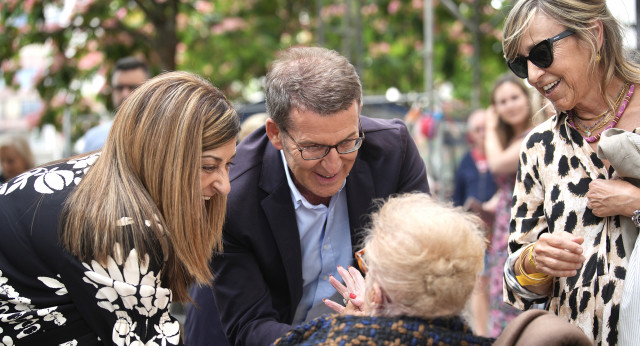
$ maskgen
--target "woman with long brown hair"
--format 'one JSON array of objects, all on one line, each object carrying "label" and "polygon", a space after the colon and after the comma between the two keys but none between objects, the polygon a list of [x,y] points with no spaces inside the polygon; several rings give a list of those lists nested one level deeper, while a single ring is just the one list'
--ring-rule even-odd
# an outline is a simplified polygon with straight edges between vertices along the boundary
[{"label": "woman with long brown hair", "polygon": [[0,321],[0,340],[16,344],[25,343],[85,344],[90,343],[125,344],[140,343],[180,344],[179,324],[169,313],[169,302],[189,300],[187,286],[193,283],[208,284],[213,276],[208,266],[212,252],[221,248],[221,231],[229,188],[228,171],[235,153],[236,137],[239,131],[238,116],[222,93],[207,81],[186,72],[174,72],[161,75],[140,86],[120,107],[102,153],[73,158],[36,168],[0,186]]},{"label": "woman with long brown hair", "polygon": [[509,233],[511,210],[511,203],[518,165],[520,147],[526,135],[532,128],[532,108],[529,90],[521,80],[510,74],[502,76],[495,82],[491,96],[491,105],[487,112],[487,116],[485,140],[485,152],[489,168],[496,182],[497,190],[493,198],[489,201],[484,203],[483,208],[496,213],[490,238],[490,246],[487,252],[487,269],[489,280],[489,320],[491,324],[489,328],[489,336],[497,337],[506,325],[519,314],[518,310],[503,302],[502,286],[503,268],[508,253],[507,240]]}]

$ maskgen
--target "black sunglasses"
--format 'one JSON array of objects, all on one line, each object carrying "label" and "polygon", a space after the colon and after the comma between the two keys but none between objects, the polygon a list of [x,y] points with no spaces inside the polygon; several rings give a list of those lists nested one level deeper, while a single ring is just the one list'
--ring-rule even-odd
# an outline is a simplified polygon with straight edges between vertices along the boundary
[{"label": "black sunglasses", "polygon": [[528,57],[518,56],[513,60],[507,62],[508,67],[520,78],[528,78],[528,68],[527,59],[540,68],[546,68],[552,65],[554,59],[553,52],[553,43],[571,35],[575,33],[571,30],[567,30],[551,38],[546,39],[540,42],[530,49]]}]

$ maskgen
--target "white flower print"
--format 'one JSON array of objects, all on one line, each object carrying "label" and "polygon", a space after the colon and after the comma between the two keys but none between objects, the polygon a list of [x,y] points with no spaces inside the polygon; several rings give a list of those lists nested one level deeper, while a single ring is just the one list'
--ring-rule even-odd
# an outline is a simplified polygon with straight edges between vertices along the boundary
[{"label": "white flower print", "polygon": [[74,339],[74,340],[69,341],[61,344],[58,346],[76,346],[78,345],[78,341]]},{"label": "white flower print", "polygon": [[67,161],[68,164],[72,164],[73,165],[72,169],[86,169],[93,165],[100,155],[100,153],[96,153],[88,156],[86,156],[76,160],[71,160]]},{"label": "white flower print", "polygon": [[[5,346],[11,346],[15,345],[15,344],[12,339],[12,338],[8,336],[4,336],[0,342],[0,345]],[[1,329],[0,331],[1,333]]]},{"label": "white flower print", "polygon": [[42,309],[38,310],[38,315],[40,316],[44,316],[44,320],[49,322],[52,321],[57,325],[60,326],[67,322],[66,321],[67,319],[59,312],[55,311],[57,307],[50,307],[52,308]]},{"label": "white flower print", "polygon": [[[141,262],[137,249],[132,249],[127,256],[123,256],[121,246],[116,244],[113,257],[109,257],[105,267],[96,261],[82,264],[87,269],[84,280],[98,289],[96,295],[100,307],[116,314],[118,318],[112,330],[112,341],[116,344],[145,344],[140,335],[136,334],[138,329],[148,327],[138,325],[140,317],[135,318],[131,316],[152,317],[159,313],[163,313],[159,325],[149,326],[154,328],[160,335],[154,337],[161,339],[163,344],[177,344],[179,339],[179,323],[171,318],[168,313],[168,308],[171,298],[171,290],[161,287],[159,275],[149,270],[149,258],[147,254]],[[146,344],[155,344],[152,340]]]},{"label": "white flower print", "polygon": [[180,337],[180,326],[178,321],[172,320],[169,316],[168,312],[164,313],[160,321],[160,325],[154,327],[158,335],[155,339],[159,339],[160,345],[173,344],[178,344]]},{"label": "white flower print", "polygon": [[112,333],[112,341],[117,345],[132,345],[132,343],[136,341],[140,341],[140,337],[135,334],[135,329],[137,328],[137,324],[131,320],[130,316],[126,314],[119,314],[118,313],[119,317],[114,326]]},{"label": "white flower print", "polygon": [[[34,189],[38,192],[46,194],[50,194],[72,184],[73,183],[77,185],[81,180],[81,175],[85,174],[88,170],[95,162],[99,156],[99,152],[76,160],[68,160],[67,164],[73,165],[70,170],[59,169],[59,167],[55,167],[51,169],[44,167],[39,167],[23,173],[16,177],[11,183],[5,183],[0,186],[0,194],[5,195],[10,193],[18,189],[23,189],[27,184],[31,177],[38,177],[34,183]],[[77,176],[73,170],[79,170],[79,173],[84,173]]]},{"label": "white flower print", "polygon": [[70,185],[73,181],[74,175],[73,171],[63,170],[58,170],[58,167],[54,167],[54,168],[47,172],[40,174],[36,174],[38,177],[34,183],[34,187],[37,192],[48,194],[52,193],[56,190],[62,190],[66,186]]},{"label": "white flower print", "polygon": [[[2,270],[0,272],[0,324],[13,325],[11,328],[19,333],[15,336],[19,339],[34,333],[42,328],[42,322],[50,322],[58,326],[64,325],[67,320],[63,314],[57,311],[55,306],[41,309],[36,309],[29,298],[21,296],[12,286],[8,284],[8,278],[3,276]],[[4,329],[0,328],[0,345],[14,345],[13,339],[8,336],[2,336],[3,330]],[[64,287],[61,283],[54,279],[50,280],[57,282]]]},{"label": "white flower print", "polygon": [[[64,295],[68,293],[66,287],[63,283],[56,279],[47,277],[39,277],[37,278],[47,286],[51,288],[58,289],[55,293],[58,295]],[[60,277],[59,275],[56,276]]]},{"label": "white flower print", "polygon": [[47,170],[44,168],[35,168],[35,169],[25,172],[19,175],[13,180],[11,186],[7,183],[3,184],[0,188],[0,194],[8,194],[18,189],[23,189],[26,185],[30,177],[35,175],[43,171]]}]

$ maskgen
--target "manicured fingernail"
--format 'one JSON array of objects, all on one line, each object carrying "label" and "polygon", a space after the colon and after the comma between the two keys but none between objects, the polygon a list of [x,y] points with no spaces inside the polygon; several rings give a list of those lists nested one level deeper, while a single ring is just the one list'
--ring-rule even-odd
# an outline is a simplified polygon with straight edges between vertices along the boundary
[{"label": "manicured fingernail", "polygon": [[357,296],[353,293],[349,293],[351,294],[349,295],[351,299],[355,299],[356,297]]},{"label": "manicured fingernail", "polygon": [[326,300],[326,298],[323,298],[322,301],[325,302]]},{"label": "manicured fingernail", "polygon": [[343,268],[339,265],[337,265],[338,268]]},{"label": "manicured fingernail", "polygon": [[330,273],[329,277],[333,278],[333,275],[331,274]]}]

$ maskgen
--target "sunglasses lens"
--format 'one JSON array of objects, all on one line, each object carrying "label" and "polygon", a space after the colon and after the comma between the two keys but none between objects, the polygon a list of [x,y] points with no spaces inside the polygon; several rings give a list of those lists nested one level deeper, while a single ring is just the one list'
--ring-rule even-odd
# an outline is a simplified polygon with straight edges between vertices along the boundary
[{"label": "sunglasses lens", "polygon": [[512,61],[508,61],[507,64],[514,74],[520,78],[527,78],[528,74],[527,63],[526,59],[521,57],[518,57]]},{"label": "sunglasses lens", "polygon": [[532,48],[529,54],[529,60],[537,66],[543,68],[547,68],[552,64],[553,60],[553,55],[551,43],[546,40],[541,42]]}]

